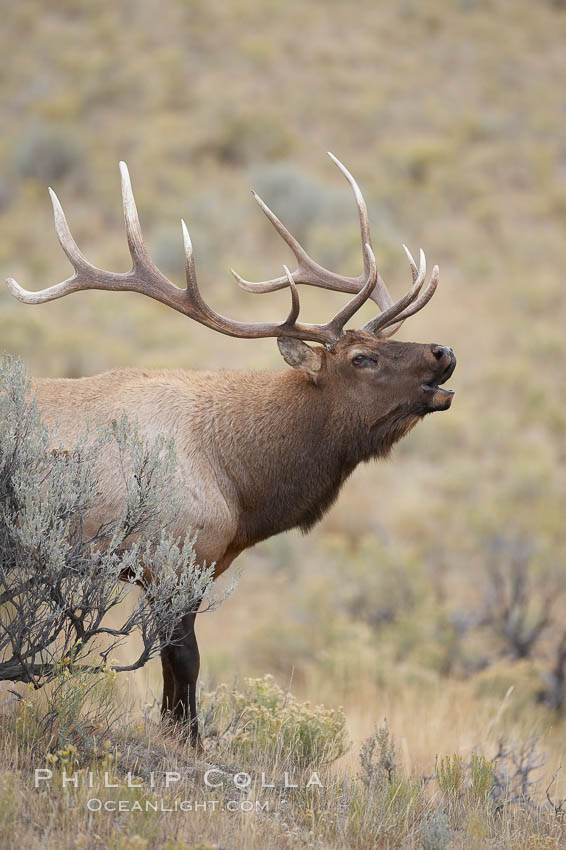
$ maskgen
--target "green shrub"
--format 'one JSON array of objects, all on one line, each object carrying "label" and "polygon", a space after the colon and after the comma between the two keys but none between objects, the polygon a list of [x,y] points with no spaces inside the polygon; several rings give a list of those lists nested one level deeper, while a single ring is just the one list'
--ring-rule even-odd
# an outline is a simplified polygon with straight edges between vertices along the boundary
[{"label": "green shrub", "polygon": [[465,785],[465,775],[466,771],[464,762],[461,756],[454,754],[453,755],[441,756],[437,755],[436,759],[435,772],[439,786],[443,793],[450,797],[460,797],[464,791]]},{"label": "green shrub", "polygon": [[471,778],[470,789],[470,793],[475,797],[481,799],[487,798],[493,789],[495,780],[494,775],[494,765],[484,755],[472,754],[470,766],[470,774]]},{"label": "green shrub", "polygon": [[214,692],[203,694],[202,705],[205,721],[205,735],[211,735],[211,727],[215,727],[215,733],[223,727],[233,753],[247,759],[258,757],[291,762],[301,767],[315,766],[338,759],[346,750],[346,738],[345,717],[341,708],[337,709],[326,708],[321,705],[313,706],[308,702],[300,702],[277,685],[270,674],[260,678],[246,678],[243,690],[230,689],[222,683]]},{"label": "green shrub", "polygon": [[[142,637],[142,648],[135,662],[114,669],[125,670],[143,666],[171,636],[178,621],[207,595],[212,607],[217,603],[211,596],[213,564],[201,569],[196,563],[193,536],[175,540],[169,532],[181,494],[173,444],[160,436],[150,445],[125,418],[84,437],[74,446],[59,446],[43,424],[29,380],[20,362],[5,357],[0,366],[0,604],[0,680],[26,682],[38,687],[60,676],[61,666],[86,667],[93,672],[104,669],[111,652],[134,631]],[[122,507],[89,537],[89,516],[99,497],[99,454],[106,449],[116,465],[116,486],[122,488]],[[141,594],[133,611],[123,613],[120,623],[109,629],[104,618],[122,602],[128,589],[122,578],[147,588],[145,575],[152,575],[151,594]],[[100,658],[93,662],[92,653],[96,649]]]},{"label": "green shrub", "polygon": [[424,822],[421,842],[422,850],[444,850],[450,842],[452,835],[452,831],[446,815],[443,811],[438,810],[431,813]]},{"label": "green shrub", "polygon": [[386,720],[383,725],[364,741],[360,753],[360,763],[361,767],[360,778],[365,787],[370,789],[387,782],[391,783],[397,772],[394,741],[391,736]]},{"label": "green shrub", "polygon": [[25,178],[32,178],[44,184],[54,183],[66,177],[81,164],[82,156],[78,143],[70,136],[68,129],[62,129],[52,126],[40,126],[28,130],[22,137],[15,155],[15,166],[18,173]]}]

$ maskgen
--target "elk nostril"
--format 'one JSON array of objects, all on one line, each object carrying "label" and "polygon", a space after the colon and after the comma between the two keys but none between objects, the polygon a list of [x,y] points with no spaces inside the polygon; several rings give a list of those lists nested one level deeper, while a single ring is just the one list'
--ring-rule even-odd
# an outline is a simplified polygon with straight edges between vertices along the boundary
[{"label": "elk nostril", "polygon": [[445,346],[439,345],[432,345],[431,348],[432,353],[436,359],[440,361],[445,354],[448,354],[448,350]]}]

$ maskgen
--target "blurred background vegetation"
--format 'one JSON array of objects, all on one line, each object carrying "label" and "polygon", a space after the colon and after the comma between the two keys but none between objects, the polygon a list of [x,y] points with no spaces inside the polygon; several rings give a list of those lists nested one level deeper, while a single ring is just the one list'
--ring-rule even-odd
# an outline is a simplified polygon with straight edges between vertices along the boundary
[{"label": "blurred background vegetation", "polygon": [[[290,257],[248,195],[252,185],[322,264],[356,275],[361,265],[357,220],[348,187],[324,153],[330,148],[354,172],[368,201],[379,269],[397,298],[411,280],[401,241],[441,266],[441,287],[430,306],[403,327],[399,338],[445,343],[456,348],[455,399],[451,412],[427,418],[396,450],[391,462],[357,469],[332,511],[307,539],[293,533],[270,540],[238,559],[244,571],[239,589],[218,611],[199,620],[204,680],[211,684],[269,672],[304,698],[345,708],[350,736],[358,742],[386,717],[408,768],[431,773],[436,752],[490,750],[500,735],[540,735],[552,769],[566,754],[564,739],[566,488],[565,320],[566,216],[566,10],[560,0],[454,0],[302,3],[297,0],[175,0],[114,3],[109,0],[29,0],[4,8],[0,40],[2,49],[3,131],[0,137],[0,260],[3,272],[33,290],[63,280],[70,272],[55,237],[46,185],[56,189],[81,250],[97,265],[127,271],[117,162],[127,160],[146,237],[155,262],[180,284],[184,273],[179,218],[183,215],[191,231],[202,290],[213,307],[232,317],[253,320],[282,317],[289,306],[286,292],[257,297],[240,291],[227,271],[231,265],[250,280],[276,276]],[[24,357],[32,374],[72,377],[127,365],[194,368],[282,368],[275,342],[225,338],[134,294],[83,293],[37,308],[22,306],[3,291],[0,295],[1,348]],[[344,299],[307,288],[301,293],[306,321],[323,321]],[[158,666],[131,677],[138,694],[158,693]]]}]

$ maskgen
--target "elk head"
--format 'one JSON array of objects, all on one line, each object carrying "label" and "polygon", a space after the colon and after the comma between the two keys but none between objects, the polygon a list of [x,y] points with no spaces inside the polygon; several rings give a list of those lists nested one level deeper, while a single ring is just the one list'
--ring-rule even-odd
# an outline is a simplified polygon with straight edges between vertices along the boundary
[{"label": "elk head", "polygon": [[[408,426],[426,413],[450,408],[452,392],[441,387],[454,371],[456,362],[452,349],[440,345],[397,342],[389,339],[406,319],[423,308],[437,289],[439,269],[436,265],[426,288],[426,259],[421,249],[418,267],[405,245],[412,276],[412,287],[395,303],[377,270],[373,252],[366,203],[354,178],[338,159],[329,154],[352,188],[359,216],[364,270],[359,277],[342,276],[322,267],[308,256],[305,250],[255,192],[254,198],[297,259],[297,268],[291,273],[286,266],[284,276],[256,283],[246,281],[232,270],[239,285],[247,291],[261,293],[289,287],[292,307],[286,319],[278,323],[250,323],[231,320],[211,309],[202,298],[197,283],[192,245],[186,225],[181,221],[185,253],[187,287],[181,290],[161,273],[150,258],[145,247],[126,163],[120,162],[124,213],[128,243],[133,265],[128,273],[114,273],[94,267],[83,255],[74,241],[61,206],[54,192],[50,190],[58,239],[75,271],[71,278],[37,293],[24,290],[11,277],[6,281],[11,293],[24,303],[35,304],[59,298],[72,292],[89,289],[134,291],[155,299],[212,329],[231,336],[249,338],[276,337],[283,358],[293,368],[308,375],[311,382],[321,388],[332,383],[335,396],[347,405],[349,399],[367,426],[376,428],[385,417],[395,416]],[[299,283],[353,294],[353,298],[327,323],[318,325],[299,323]],[[378,304],[381,312],[359,331],[345,331],[345,325],[369,298]],[[321,344],[313,348],[307,342]]]}]

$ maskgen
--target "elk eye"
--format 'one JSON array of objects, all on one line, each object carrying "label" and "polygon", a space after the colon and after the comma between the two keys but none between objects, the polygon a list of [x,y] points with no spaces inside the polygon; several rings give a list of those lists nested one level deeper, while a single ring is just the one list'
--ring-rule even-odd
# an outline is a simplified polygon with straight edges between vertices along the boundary
[{"label": "elk eye", "polygon": [[352,360],[352,364],[357,367],[358,367],[362,365],[370,359],[368,357],[364,355],[358,354]]}]

